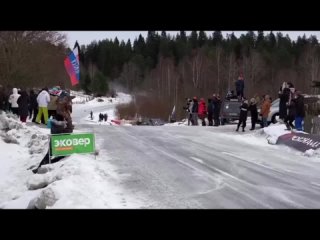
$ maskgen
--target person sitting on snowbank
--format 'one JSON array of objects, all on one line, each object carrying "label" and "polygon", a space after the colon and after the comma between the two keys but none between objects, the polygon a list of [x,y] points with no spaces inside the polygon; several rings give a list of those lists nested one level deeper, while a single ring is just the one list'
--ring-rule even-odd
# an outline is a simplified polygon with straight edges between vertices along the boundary
[{"label": "person sitting on snowbank", "polygon": [[[70,110],[72,103],[72,97],[68,96],[63,96],[62,98],[57,100],[57,111],[55,116],[50,120],[51,122],[51,134],[62,134],[73,133],[74,126],[72,125],[72,121],[71,117]],[[32,169],[33,173],[37,173],[39,168],[43,165],[48,164],[49,164],[50,160],[50,152],[52,152],[53,151],[48,149],[47,153],[42,160],[37,168],[33,170]],[[51,163],[54,163],[59,161],[64,158],[66,157],[64,156],[59,156],[52,159],[51,158]],[[49,140],[49,147],[51,150],[51,144]]]}]

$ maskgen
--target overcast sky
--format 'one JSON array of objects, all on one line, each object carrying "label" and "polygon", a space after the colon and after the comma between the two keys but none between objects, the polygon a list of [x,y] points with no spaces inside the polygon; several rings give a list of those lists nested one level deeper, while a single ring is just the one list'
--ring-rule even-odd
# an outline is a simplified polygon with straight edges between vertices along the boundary
[{"label": "overcast sky", "polygon": [[[79,45],[86,45],[90,43],[95,40],[97,41],[105,39],[114,39],[116,36],[120,42],[122,40],[127,41],[130,37],[130,39],[133,44],[134,39],[138,37],[141,33],[145,38],[147,35],[147,31],[65,31],[61,33],[67,34],[67,42],[72,49],[76,40],[78,41]],[[303,36],[304,33],[308,37],[311,35],[316,35],[319,40],[320,38],[320,31],[281,31],[285,37],[287,33],[292,40],[296,40],[298,36]],[[233,31],[237,37],[246,32],[244,31]],[[176,35],[179,31],[167,31],[168,34],[172,35]],[[223,35],[230,34],[233,32],[231,31],[222,31]],[[211,35],[213,31],[206,31],[207,35]],[[187,31],[187,34],[190,34],[190,31]],[[279,31],[274,31],[275,33]],[[265,32],[268,33],[270,32]]]}]

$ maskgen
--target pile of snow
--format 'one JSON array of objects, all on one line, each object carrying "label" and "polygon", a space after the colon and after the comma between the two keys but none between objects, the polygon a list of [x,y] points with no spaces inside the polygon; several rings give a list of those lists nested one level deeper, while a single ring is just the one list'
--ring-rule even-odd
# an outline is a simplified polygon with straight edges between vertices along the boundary
[{"label": "pile of snow", "polygon": [[315,151],[316,150],[310,149],[304,152],[304,154],[305,156],[310,157],[314,155]]},{"label": "pile of snow", "polygon": [[320,157],[320,149],[312,150],[314,149],[310,149],[306,151],[303,153],[304,156],[312,158],[310,157],[313,157],[314,160],[318,162]]},{"label": "pile of snow", "polygon": [[17,118],[9,114],[2,113],[0,116],[0,162],[0,204],[4,202],[19,198],[27,190],[26,179],[34,174],[27,168],[38,165],[41,160],[48,150],[48,129],[41,129],[35,126],[30,127],[18,121]]},{"label": "pile of snow", "polygon": [[[124,190],[120,187],[121,179],[127,178],[118,175],[115,168],[109,164],[105,156],[102,158],[98,156],[96,159],[91,155],[73,155],[52,165],[45,165],[39,169],[41,174],[31,175],[27,181],[26,185],[30,191],[25,192],[25,194],[13,201],[4,203],[1,208],[27,208],[31,209],[60,208],[136,208],[141,207],[141,203],[132,197],[127,192],[125,197]],[[36,192],[31,195],[30,192]]]},{"label": "pile of snow", "polygon": [[278,124],[271,125],[267,127],[263,128],[263,133],[266,137],[269,144],[276,144],[277,141],[280,136],[286,134],[290,133],[287,129],[285,125],[283,124]]},{"label": "pile of snow", "polygon": [[[142,206],[138,199],[131,197],[130,191],[122,189],[121,180],[128,176],[118,174],[116,169],[110,164],[106,153],[102,149],[98,156],[90,155],[72,155],[54,164],[49,165],[45,165],[39,168],[38,174],[33,174],[32,169],[38,166],[48,149],[48,135],[49,129],[43,129],[36,126],[30,126],[20,123],[14,116],[3,114],[0,115],[0,154],[0,208],[82,208],[137,208]],[[10,139],[7,144],[3,139]],[[97,149],[100,142],[96,140]]]}]

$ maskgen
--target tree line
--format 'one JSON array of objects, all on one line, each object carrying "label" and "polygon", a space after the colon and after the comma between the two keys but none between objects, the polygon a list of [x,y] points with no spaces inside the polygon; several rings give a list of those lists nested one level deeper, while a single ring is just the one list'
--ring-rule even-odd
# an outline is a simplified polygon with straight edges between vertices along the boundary
[{"label": "tree line", "polygon": [[312,82],[319,79],[319,60],[320,52],[319,43],[316,37],[299,36],[296,41],[291,40],[289,36],[278,33],[258,31],[257,34],[251,30],[237,38],[233,33],[224,37],[220,31],[215,31],[209,35],[204,31],[192,31],[189,36],[183,30],[173,37],[165,32],[148,31],[146,39],[141,34],[131,44],[130,40],[119,42],[118,38],[99,41],[81,47],[83,68],[81,82],[81,87],[88,92],[104,91],[108,89],[107,82],[120,83],[132,92],[146,91],[151,96],[168,105],[168,113],[174,104],[181,110],[185,97],[195,96],[208,98],[215,92],[224,97],[228,90],[234,89],[234,82],[241,73],[245,79],[245,96],[249,98],[256,94],[260,95],[268,94],[275,98],[283,81],[292,82],[300,91],[310,93],[315,90],[312,86]]},{"label": "tree line", "polygon": [[[237,37],[233,34],[228,34],[225,38],[219,30],[209,34],[204,31],[193,31],[188,36],[184,30],[175,35],[170,35],[166,32],[149,31],[145,39],[141,34],[133,41],[120,41],[116,38],[104,40],[81,46],[80,59],[80,85],[74,88],[84,90],[88,93],[105,95],[113,85],[123,85],[129,92],[147,95],[155,99],[164,106],[168,106],[168,112],[162,114],[167,115],[174,105],[181,110],[186,97],[198,96],[206,98],[217,92],[223,97],[228,90],[234,89],[234,82],[241,72],[245,79],[245,95],[249,98],[256,94],[260,95],[267,94],[276,97],[280,84],[284,81],[292,82],[301,92],[314,93],[320,89],[312,88],[312,81],[319,81],[319,59],[320,53],[319,42],[315,36],[301,36],[294,42],[288,35],[284,36],[280,33],[258,31],[257,33],[250,31]],[[9,87],[38,87],[58,85],[71,89],[70,81],[63,64],[65,58],[70,51],[66,45],[66,38],[62,33],[51,31],[0,31],[0,84]],[[183,110],[178,115],[182,116]]]},{"label": "tree line", "polygon": [[64,59],[68,50],[66,46],[66,37],[58,32],[52,31],[0,31],[0,84],[10,89],[13,87],[22,88],[42,87],[47,86],[60,85],[63,87],[70,87],[69,80],[64,67]]}]

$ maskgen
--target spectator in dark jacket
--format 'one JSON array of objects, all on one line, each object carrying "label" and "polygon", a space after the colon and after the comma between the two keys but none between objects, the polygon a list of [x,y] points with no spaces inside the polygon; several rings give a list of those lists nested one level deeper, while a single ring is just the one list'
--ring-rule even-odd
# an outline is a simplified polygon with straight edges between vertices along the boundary
[{"label": "spectator in dark jacket", "polygon": [[30,103],[29,97],[26,91],[25,90],[21,90],[23,91],[20,91],[20,96],[17,101],[18,106],[18,110],[21,122],[26,122],[29,112],[28,105],[29,107],[29,101]]},{"label": "spectator in dark jacket", "polygon": [[[53,118],[51,121],[51,134],[62,134],[71,133],[73,132],[73,128],[68,128],[67,122],[62,115],[61,115],[57,113]],[[42,160],[37,168],[32,170],[35,174],[37,173],[39,168],[43,165],[49,164],[50,162],[53,163],[57,162],[66,157],[64,156],[59,156],[54,158],[50,160],[51,156],[50,152],[51,152],[52,152],[51,146],[51,142],[49,142],[50,151],[49,150]]]},{"label": "spectator in dark jacket", "polygon": [[242,124],[242,131],[245,132],[246,122],[247,118],[248,106],[248,102],[249,101],[245,100],[240,107],[240,114],[239,121],[236,131],[238,131],[241,124]]},{"label": "spectator in dark jacket", "polygon": [[192,113],[193,121],[193,125],[198,125],[198,102],[197,97],[194,97],[193,100]]},{"label": "spectator in dark jacket", "polygon": [[213,126],[213,113],[214,109],[213,108],[212,99],[210,98],[208,98],[208,104],[207,108],[208,118],[209,126]]},{"label": "spectator in dark jacket", "polygon": [[295,120],[296,115],[296,111],[295,94],[294,95],[295,90],[292,84],[288,83],[288,86],[290,90],[289,99],[287,103],[288,113],[285,119],[284,118],[285,125],[286,123],[287,130],[291,130],[292,129],[296,127],[293,124],[293,123]]},{"label": "spectator in dark jacket", "polygon": [[295,126],[298,131],[303,131],[303,127],[302,123],[305,116],[304,98],[301,94],[300,90],[299,92],[298,90],[296,93],[295,106],[296,107]]},{"label": "spectator in dark jacket", "polygon": [[287,116],[287,104],[289,100],[290,92],[290,88],[289,90],[288,85],[285,81],[280,88],[279,95],[280,102],[279,103],[279,118],[284,121]]},{"label": "spectator in dark jacket", "polygon": [[188,125],[189,126],[190,124],[193,125],[192,111],[193,105],[193,100],[188,98],[186,98],[187,102],[186,106],[183,108],[185,109],[187,113]]},{"label": "spectator in dark jacket", "polygon": [[295,99],[291,100],[287,107],[288,107],[288,115],[286,116],[285,123],[288,131],[289,130],[293,129],[296,127],[293,124],[293,123],[295,120],[296,115],[296,111],[295,100],[293,100]]},{"label": "spectator in dark jacket", "polygon": [[34,90],[30,90],[30,94],[29,96],[30,100],[29,109],[29,118],[32,119],[32,122],[35,122],[37,114],[38,114],[38,109],[37,94],[35,94]]},{"label": "spectator in dark jacket", "polygon": [[251,122],[252,126],[250,130],[254,130],[255,129],[255,125],[258,119],[257,103],[256,102],[255,98],[253,98],[250,100],[250,104],[248,108],[248,112],[249,110],[251,114]]},{"label": "spectator in dark jacket", "polygon": [[240,75],[238,79],[235,84],[236,88],[236,91],[238,99],[242,99],[244,96],[244,81],[243,76]]},{"label": "spectator in dark jacket", "polygon": [[[71,113],[72,111],[72,97],[70,96],[62,96],[64,97],[59,97],[57,101],[57,106],[56,115],[58,115],[62,116],[64,122],[65,121],[67,122],[66,127],[64,131],[67,132],[72,133],[74,128],[73,124],[72,123]],[[61,120],[61,117],[60,118]]]}]

